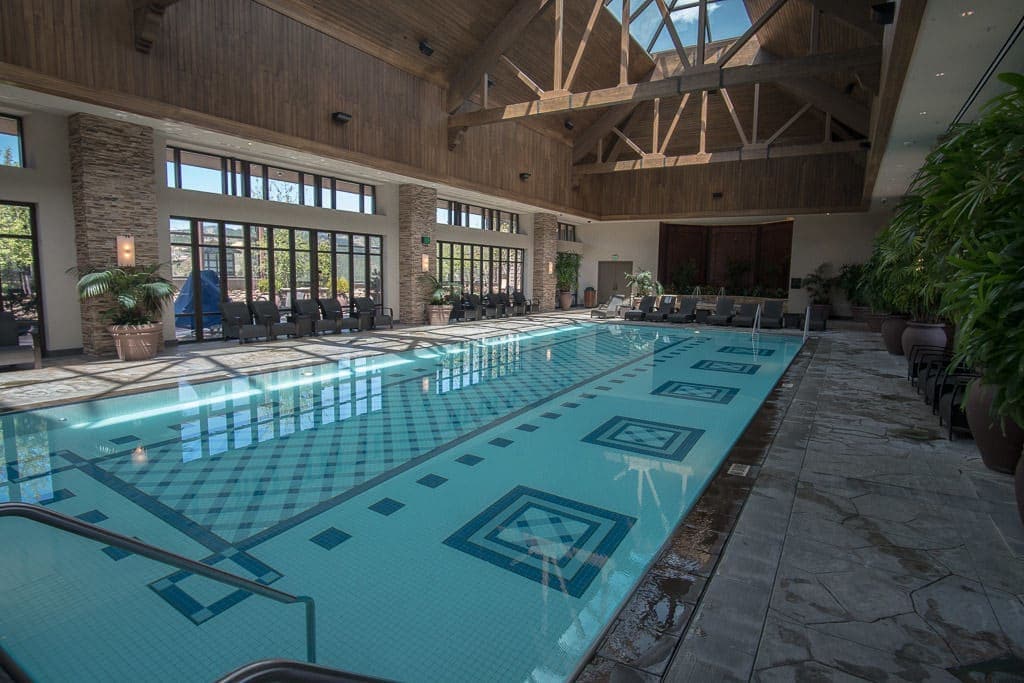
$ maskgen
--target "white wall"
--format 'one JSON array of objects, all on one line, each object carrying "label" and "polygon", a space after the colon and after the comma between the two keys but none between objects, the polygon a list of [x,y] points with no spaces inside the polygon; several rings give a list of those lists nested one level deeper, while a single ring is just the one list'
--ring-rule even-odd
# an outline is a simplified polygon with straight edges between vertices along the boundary
[{"label": "white wall", "polygon": [[73,350],[81,347],[80,308],[76,292],[76,277],[66,271],[77,266],[68,143],[68,126],[66,116],[39,112],[22,112],[5,108],[4,112],[22,116],[25,157],[25,168],[0,166],[0,200],[22,202],[35,205],[40,275],[47,351]]},{"label": "white wall", "polygon": [[650,270],[657,276],[660,221],[631,221],[627,222],[588,223],[577,226],[577,239],[581,240],[583,247],[580,274],[580,290],[590,287],[598,288],[598,261],[632,261],[634,273],[639,270]]}]

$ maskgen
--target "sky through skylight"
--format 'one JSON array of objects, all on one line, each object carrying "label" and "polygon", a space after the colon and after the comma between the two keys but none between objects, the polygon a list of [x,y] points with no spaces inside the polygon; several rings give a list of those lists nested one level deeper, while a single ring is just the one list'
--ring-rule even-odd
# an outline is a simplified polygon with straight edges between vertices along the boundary
[{"label": "sky through skylight", "polygon": [[[724,40],[742,35],[751,25],[743,0],[709,0],[708,6],[709,42]],[[639,44],[652,53],[675,49],[670,34],[662,24],[662,17],[656,2],[651,2],[630,22],[630,33]],[[697,45],[698,8],[695,0],[666,0],[681,43],[685,46]],[[611,0],[605,5],[617,20],[621,20],[622,0]],[[643,3],[639,0],[632,0],[631,6],[633,14]]]}]

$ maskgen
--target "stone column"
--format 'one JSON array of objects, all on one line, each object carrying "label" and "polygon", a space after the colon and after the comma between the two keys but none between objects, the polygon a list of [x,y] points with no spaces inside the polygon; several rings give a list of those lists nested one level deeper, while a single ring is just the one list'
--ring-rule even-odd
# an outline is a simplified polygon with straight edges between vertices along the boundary
[{"label": "stone column", "polygon": [[[404,322],[414,324],[425,322],[424,309],[426,290],[420,280],[425,256],[429,273],[437,273],[436,246],[432,240],[436,216],[437,193],[435,189],[411,184],[399,185],[399,304],[398,317]],[[430,238],[430,244],[423,244],[423,237]]]},{"label": "stone column", "polygon": [[[116,265],[116,236],[130,233],[135,238],[136,264],[141,265],[158,263],[156,182],[153,132],[150,128],[82,113],[69,116],[69,142],[72,194],[78,267],[81,272]],[[90,354],[105,354],[114,352],[113,342],[98,311],[110,307],[109,302],[93,299],[81,302],[83,350]]]},{"label": "stone column", "polygon": [[534,304],[534,310],[543,312],[553,310],[556,302],[556,278],[553,272],[553,268],[557,253],[557,215],[548,213],[541,213],[533,215],[533,283],[532,300]]}]

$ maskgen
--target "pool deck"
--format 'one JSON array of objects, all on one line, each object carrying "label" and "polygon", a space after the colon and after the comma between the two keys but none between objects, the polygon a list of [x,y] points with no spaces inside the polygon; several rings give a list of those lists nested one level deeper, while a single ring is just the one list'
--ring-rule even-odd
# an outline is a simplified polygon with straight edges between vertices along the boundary
[{"label": "pool deck", "polygon": [[[905,379],[905,359],[886,354],[879,337],[849,324],[845,329],[817,333],[786,373],[691,513],[684,520],[578,677],[581,681],[868,680],[987,680],[1024,680],[1024,527],[1017,515],[1011,478],[985,469],[971,439],[947,441],[935,418]],[[196,382],[551,327],[590,319],[574,312],[434,327],[414,327],[268,343],[212,343],[174,347],[152,361],[138,363],[70,358],[47,362],[43,369],[0,372],[0,412],[155,389],[183,381]]]}]

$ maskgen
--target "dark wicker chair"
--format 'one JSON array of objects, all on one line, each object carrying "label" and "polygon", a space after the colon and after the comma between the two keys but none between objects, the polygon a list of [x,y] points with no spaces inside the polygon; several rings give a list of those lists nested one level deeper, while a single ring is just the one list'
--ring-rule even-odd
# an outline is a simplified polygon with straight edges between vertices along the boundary
[{"label": "dark wicker chair", "polygon": [[248,340],[256,339],[266,336],[266,328],[262,325],[254,324],[252,314],[248,306],[243,302],[223,302],[221,306],[222,322],[222,332],[225,339],[238,339],[240,344]]},{"label": "dark wicker chair", "polygon": [[298,337],[298,329],[295,323],[282,321],[282,315],[275,302],[269,301],[254,301],[250,305],[256,324],[265,327],[267,339],[275,339],[282,335]]}]

